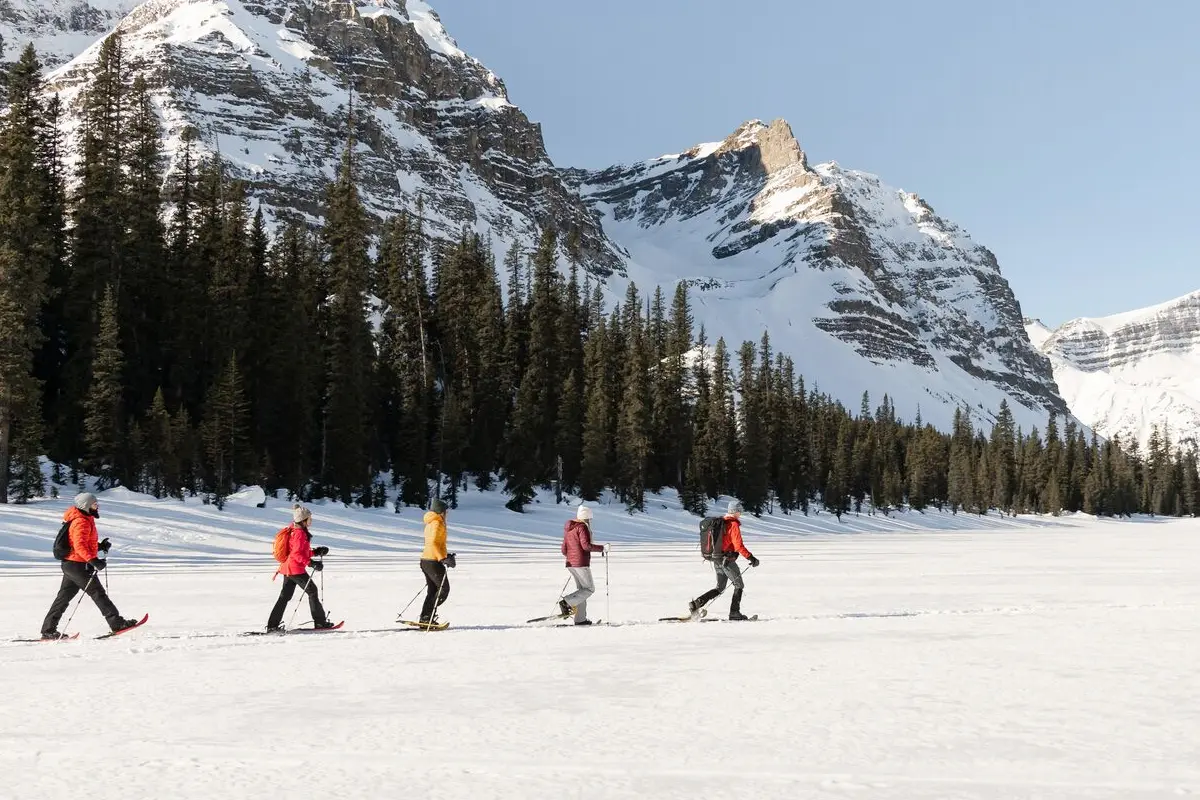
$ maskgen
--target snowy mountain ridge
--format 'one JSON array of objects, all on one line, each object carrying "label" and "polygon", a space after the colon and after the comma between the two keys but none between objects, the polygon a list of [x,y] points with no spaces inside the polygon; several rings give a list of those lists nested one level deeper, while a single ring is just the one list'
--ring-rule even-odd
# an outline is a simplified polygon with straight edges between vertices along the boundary
[{"label": "snowy mountain ridge", "polygon": [[1026,331],[1035,345],[1050,358],[1057,383],[1072,412],[1102,435],[1135,438],[1144,445],[1148,440],[1154,426],[1169,428],[1173,443],[1195,443],[1200,435],[1200,290],[1151,307],[1105,317],[1073,319],[1053,331],[1037,320],[1026,320]]},{"label": "snowy mountain ridge", "polygon": [[598,171],[565,170],[603,221],[604,229],[630,252],[629,277],[641,283],[644,276],[660,283],[689,282],[707,313],[696,316],[720,321],[717,329],[735,342],[758,339],[765,326],[779,348],[796,356],[800,371],[848,404],[865,388],[886,387],[902,416],[947,425],[957,406],[986,421],[1006,396],[1020,424],[1043,427],[1049,411],[1068,413],[1054,385],[1048,362],[1031,346],[1021,324],[1020,308],[993,255],[955,224],[938,216],[919,196],[887,186],[878,177],[831,163],[811,166],[787,122],[751,120],[721,142],[698,145],[685,152]]},{"label": "snowy mountain ridge", "polygon": [[32,42],[44,64],[55,66],[70,60],[89,46],[99,37],[112,30],[118,22],[138,4],[138,0],[0,0],[0,35],[5,43],[2,61],[14,61],[27,42]]},{"label": "snowy mountain ridge", "polygon": [[[356,174],[367,209],[378,219],[422,205],[426,230],[440,238],[457,237],[464,227],[494,240],[502,252],[514,244],[530,248],[544,225],[580,230],[584,257],[595,274],[606,274],[622,266],[619,257],[576,194],[565,187],[548,158],[539,127],[508,101],[505,85],[495,74],[459,49],[428,4],[417,0],[165,0],[146,0],[120,20],[125,59],[148,80],[164,129],[164,142],[171,169],[181,154],[185,129],[199,134],[198,153],[220,153],[230,176],[245,180],[272,223],[282,215],[299,215],[314,223],[320,216],[326,182],[333,177],[349,135],[352,103]],[[78,129],[81,94],[93,77],[100,48],[98,41],[49,76],[50,88],[61,93],[68,112],[68,136]]]},{"label": "snowy mountain ridge", "polygon": [[[732,348],[770,332],[775,348],[794,357],[808,384],[855,408],[864,390],[891,397],[900,416],[948,427],[955,408],[963,408],[986,425],[1006,398],[1022,427],[1043,426],[1049,410],[1066,413],[1045,359],[1032,348],[1020,324],[1020,309],[992,254],[914,194],[890,188],[876,177],[828,163],[812,167],[787,123],[752,120],[725,139],[680,154],[598,171],[559,170],[548,157],[540,127],[510,102],[501,78],[458,47],[428,3],[418,0],[147,0],[120,19],[126,60],[148,80],[162,125],[170,169],[176,166],[187,130],[198,134],[199,152],[220,153],[229,175],[244,180],[271,224],[286,215],[318,222],[324,202],[324,185],[334,174],[353,124],[356,175],[367,210],[377,218],[421,208],[426,231],[438,238],[456,238],[465,227],[492,241],[499,261],[512,246],[531,250],[543,225],[580,233],[584,267],[603,280],[613,303],[632,279],[645,291],[684,280],[692,287],[696,321],[705,325],[711,343],[723,335]],[[50,75],[51,88],[65,99],[67,135],[77,134],[82,93],[94,78],[99,40]],[[7,0],[31,19],[32,0]]]}]

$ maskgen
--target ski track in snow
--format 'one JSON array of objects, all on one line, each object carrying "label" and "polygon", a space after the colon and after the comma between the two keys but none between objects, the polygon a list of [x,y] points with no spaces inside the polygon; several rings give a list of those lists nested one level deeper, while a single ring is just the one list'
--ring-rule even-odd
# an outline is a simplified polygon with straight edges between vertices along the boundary
[{"label": "ski track in snow", "polygon": [[[0,671],[10,689],[0,733],[0,798],[95,798],[276,798],[288,791],[316,797],[543,798],[1106,798],[1133,800],[1200,794],[1200,676],[1194,668],[1200,649],[1200,522],[1000,519],[930,514],[848,519],[844,534],[804,531],[805,519],[745,519],[746,541],[763,563],[746,575],[745,611],[763,617],[754,623],[657,623],[713,583],[692,542],[695,523],[662,496],[646,515],[629,516],[613,505],[597,506],[596,539],[613,541],[607,597],[604,559],[596,557],[590,616],[615,622],[583,631],[566,624],[525,625],[522,620],[551,611],[564,580],[557,533],[570,510],[544,500],[525,516],[499,510],[501,495],[470,493],[449,517],[450,548],[461,554],[441,616],[453,625],[447,632],[401,631],[393,619],[421,585],[417,515],[315,504],[314,539],[332,546],[323,578],[327,605],[345,632],[301,637],[241,637],[238,633],[261,627],[279,589],[267,549],[288,505],[248,491],[221,512],[194,502],[156,501],[118,490],[102,494],[100,530],[115,541],[108,577],[113,598],[124,615],[152,614],[148,626],[116,640],[93,641],[105,624],[87,600],[72,625],[84,638],[68,643],[13,643],[34,634],[59,582],[48,551],[63,500],[0,508]],[[728,595],[710,606],[713,617],[726,616]],[[303,605],[294,623],[309,622]]]}]

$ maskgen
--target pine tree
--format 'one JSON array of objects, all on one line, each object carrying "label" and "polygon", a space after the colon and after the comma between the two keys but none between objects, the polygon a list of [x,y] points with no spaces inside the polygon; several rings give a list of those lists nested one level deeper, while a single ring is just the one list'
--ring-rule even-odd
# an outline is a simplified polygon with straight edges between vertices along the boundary
[{"label": "pine tree", "polygon": [[327,261],[330,297],[327,311],[325,336],[327,375],[322,422],[323,483],[331,494],[348,504],[362,498],[372,486],[367,433],[371,419],[371,378],[374,356],[371,332],[367,316],[367,290],[370,278],[367,219],[353,180],[351,143],[347,148],[337,179],[328,189],[328,214],[322,233]]},{"label": "pine tree", "polygon": [[748,511],[757,515],[765,512],[768,498],[770,466],[770,449],[767,437],[766,421],[768,398],[770,390],[770,351],[768,339],[763,337],[765,373],[761,378],[755,373],[758,351],[753,342],[744,342],[739,353],[740,370],[739,391],[741,398],[738,427],[740,431],[738,491],[740,500]]},{"label": "pine tree", "polygon": [[831,455],[829,472],[826,480],[823,501],[826,510],[836,516],[840,522],[842,515],[850,511],[849,481],[850,463],[850,455],[853,445],[852,424],[848,416],[842,416],[838,429],[835,446]]},{"label": "pine tree", "polygon": [[596,501],[604,489],[608,473],[608,448],[615,434],[611,421],[610,412],[611,402],[608,379],[606,344],[608,337],[607,323],[601,316],[592,328],[585,346],[585,360],[587,375],[585,382],[585,409],[582,440],[582,453],[579,486],[580,497],[588,501]]},{"label": "pine tree", "polygon": [[381,397],[383,410],[382,431],[395,482],[402,485],[400,501],[405,504],[424,507],[427,501],[433,402],[434,368],[430,330],[432,322],[432,301],[428,294],[424,265],[422,233],[419,222],[404,213],[385,224],[379,252],[379,271],[383,277],[384,311],[378,342]]},{"label": "pine tree", "polygon": [[215,495],[218,507],[222,507],[224,498],[234,491],[252,463],[253,458],[248,435],[249,409],[244,395],[242,379],[235,355],[231,355],[225,368],[210,389],[201,431],[208,462],[211,492]]},{"label": "pine tree", "polygon": [[172,421],[166,406],[163,392],[160,388],[155,394],[150,408],[142,423],[144,456],[140,471],[141,475],[139,490],[160,499],[177,493],[180,489],[178,460],[173,440]]},{"label": "pine tree", "polygon": [[628,354],[621,392],[621,412],[618,419],[617,436],[618,493],[624,501],[628,511],[644,511],[648,469],[651,450],[651,396],[649,376],[649,353],[652,343],[638,316],[636,306],[625,330],[627,340]]},{"label": "pine tree", "polygon": [[104,489],[118,483],[123,424],[122,393],[123,356],[120,342],[117,304],[113,289],[106,288],[100,307],[100,327],[93,350],[92,371],[85,406],[85,439],[89,456],[88,469],[97,479],[97,485]]},{"label": "pine tree", "polygon": [[[52,189],[51,175],[43,158],[44,117],[39,96],[41,87],[40,66],[31,46],[27,48],[11,73],[8,90],[8,114],[0,120],[0,503],[8,503],[14,425],[25,416],[40,418],[40,385],[33,373],[35,353],[43,338],[38,323],[54,260],[54,244],[59,232],[49,226],[45,214]],[[24,449],[39,449],[41,428],[31,422],[24,426],[20,443]]]},{"label": "pine tree", "polygon": [[118,299],[121,321],[121,336],[125,352],[126,374],[124,379],[126,407],[133,410],[147,408],[163,378],[162,332],[164,328],[163,310],[166,299],[162,290],[162,269],[166,254],[161,192],[163,165],[160,128],[145,79],[139,74],[134,80],[128,96],[127,124],[123,134],[128,140],[123,149],[124,228],[120,245],[120,291]]}]

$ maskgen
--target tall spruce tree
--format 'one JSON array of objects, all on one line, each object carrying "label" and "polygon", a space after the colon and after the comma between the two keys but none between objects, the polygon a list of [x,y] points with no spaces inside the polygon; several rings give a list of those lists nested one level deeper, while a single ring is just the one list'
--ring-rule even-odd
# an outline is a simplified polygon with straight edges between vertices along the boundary
[{"label": "tall spruce tree", "polygon": [[97,477],[98,486],[105,488],[115,485],[119,480],[122,455],[124,412],[122,406],[122,377],[124,366],[120,339],[117,301],[112,288],[106,288],[100,306],[100,325],[92,351],[91,376],[85,403],[85,439],[87,447],[89,472]]},{"label": "tall spruce tree", "polygon": [[61,233],[46,216],[53,190],[53,176],[45,159],[46,120],[40,98],[41,85],[40,66],[32,47],[28,47],[12,70],[8,87],[8,115],[0,119],[0,503],[7,503],[14,428],[19,419],[30,417],[22,433],[23,450],[40,449],[40,384],[34,374],[34,355],[43,338],[38,323],[54,264],[57,240]]},{"label": "tall spruce tree", "polygon": [[328,214],[322,232],[327,264],[330,297],[326,317],[325,341],[327,366],[322,426],[322,480],[328,492],[347,504],[361,499],[373,486],[367,433],[371,422],[373,347],[367,307],[367,291],[371,273],[368,251],[368,221],[354,182],[351,141],[347,148],[337,178],[328,188]]}]

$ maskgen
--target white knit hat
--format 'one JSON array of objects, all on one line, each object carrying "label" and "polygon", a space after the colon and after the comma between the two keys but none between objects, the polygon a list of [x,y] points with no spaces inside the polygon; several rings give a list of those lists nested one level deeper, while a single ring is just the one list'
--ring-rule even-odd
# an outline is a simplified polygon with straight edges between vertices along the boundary
[{"label": "white knit hat", "polygon": [[591,508],[581,504],[577,509],[576,519],[579,521],[590,521],[593,517],[593,513]]},{"label": "white knit hat", "polygon": [[85,512],[90,511],[92,505],[98,502],[97,496],[90,492],[84,492],[76,495],[73,502],[74,506],[78,509]]},{"label": "white knit hat", "polygon": [[300,524],[311,519],[312,515],[310,509],[298,504],[293,507],[292,514],[294,524]]},{"label": "white knit hat", "polygon": [[727,510],[727,515],[734,515],[743,513],[743,507],[742,503],[736,500],[733,500],[728,503]]}]

